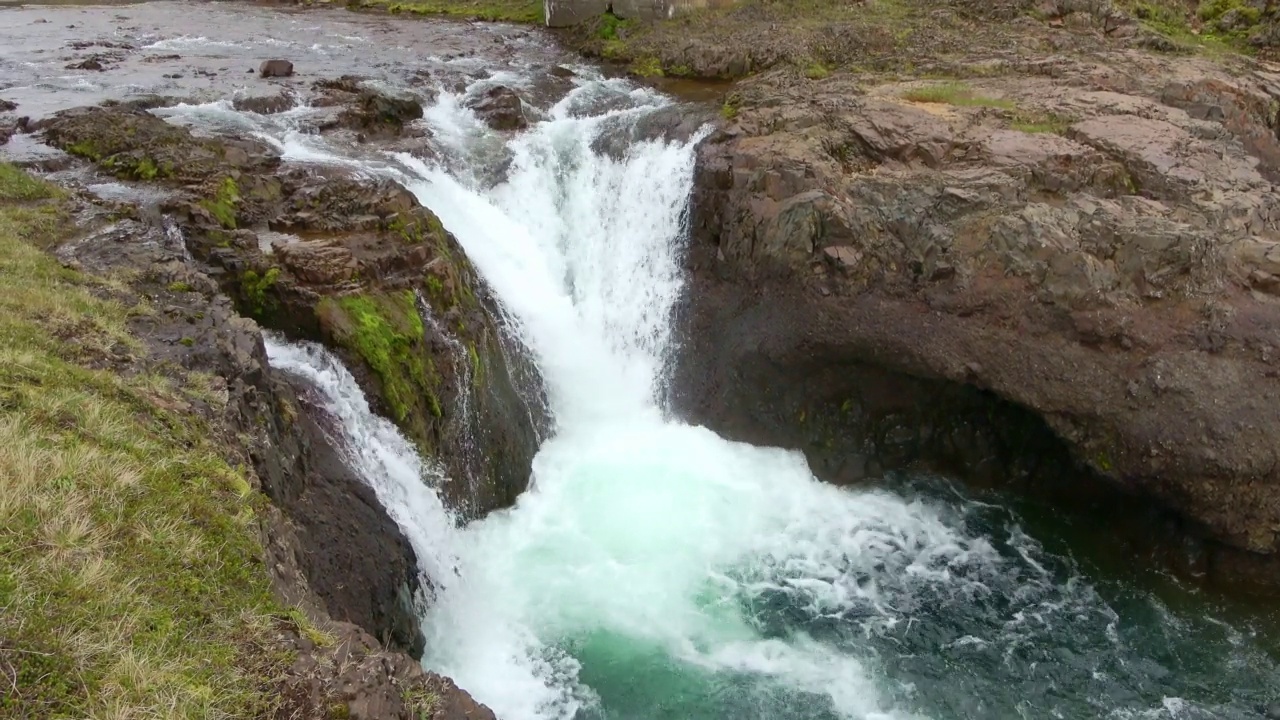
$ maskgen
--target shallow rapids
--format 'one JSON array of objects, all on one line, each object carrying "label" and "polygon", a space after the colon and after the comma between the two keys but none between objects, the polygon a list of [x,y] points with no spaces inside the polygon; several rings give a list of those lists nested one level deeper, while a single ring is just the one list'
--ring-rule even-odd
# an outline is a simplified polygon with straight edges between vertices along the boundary
[{"label": "shallow rapids", "polygon": [[[686,218],[699,133],[627,140],[637,121],[670,108],[674,100],[588,67],[532,108],[532,125],[516,135],[491,132],[466,106],[466,99],[500,83],[537,95],[547,66],[567,60],[528,31],[255,7],[157,3],[103,8],[0,9],[1,67],[9,74],[7,94],[37,112],[136,94],[183,92],[190,101],[155,112],[203,132],[256,136],[272,144],[289,164],[343,164],[400,180],[440,217],[481,272],[543,377],[555,432],[535,458],[531,487],[514,507],[459,529],[430,488],[439,475],[386,420],[374,416],[351,375],[322,348],[269,341],[272,364],[308,380],[341,425],[340,443],[410,540],[437,595],[424,612],[428,667],[450,676],[505,720],[830,720],[1040,718],[1262,718],[1280,699],[1280,675],[1267,625],[1165,580],[1103,572],[1055,542],[1055,526],[1026,520],[1000,497],[966,497],[938,478],[888,478],[878,489],[850,491],[820,483],[798,453],[735,443],[672,416],[663,405],[667,370],[680,351],[671,322],[681,291]],[[358,73],[424,98],[432,160],[377,146],[328,140],[307,129],[317,113],[300,89],[295,108],[272,116],[236,111],[230,97],[241,95],[248,60],[285,53],[318,74]],[[43,52],[74,25],[138,51],[115,49],[122,75],[83,75]]]}]

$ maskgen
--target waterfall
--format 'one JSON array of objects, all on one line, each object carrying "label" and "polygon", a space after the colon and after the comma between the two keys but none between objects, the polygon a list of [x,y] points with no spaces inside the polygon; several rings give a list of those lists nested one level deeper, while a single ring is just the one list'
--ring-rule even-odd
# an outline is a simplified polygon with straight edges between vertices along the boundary
[{"label": "waterfall", "polygon": [[408,539],[416,555],[420,570],[438,589],[447,585],[457,572],[459,560],[452,550],[456,543],[454,521],[428,483],[431,478],[440,478],[441,471],[418,455],[413,446],[390,421],[373,413],[355,378],[332,353],[316,343],[290,343],[268,334],[264,339],[269,361],[274,368],[300,376],[319,393],[325,407],[341,424],[342,437],[332,439],[349,464],[372,487],[378,499]]},{"label": "waterfall", "polygon": [[[1251,717],[1216,678],[1248,671],[1250,687],[1266,687],[1275,665],[1237,629],[1210,616],[1179,614],[1151,595],[1113,586],[1105,599],[1069,558],[1048,552],[1023,530],[1017,515],[997,505],[956,498],[956,493],[841,489],[816,481],[800,453],[731,442],[673,416],[662,406],[664,373],[673,352],[672,313],[682,291],[682,256],[697,139],[635,141],[621,154],[594,150],[603,135],[621,132],[670,100],[619,80],[587,79],[530,129],[512,137],[490,132],[448,91],[425,114],[444,153],[436,165],[407,156],[353,157],[278,120],[244,119],[217,103],[172,111],[253,126],[292,162],[342,163],[402,181],[455,235],[501,304],[503,319],[543,376],[553,428],[533,461],[531,487],[515,506],[459,528],[430,488],[440,475],[388,422],[373,415],[350,374],[319,346],[267,341],[273,366],[307,377],[342,424],[342,447],[410,540],[438,595],[423,616],[427,667],[447,675],[506,720],[720,720],[815,720],[992,717]],[[510,160],[497,183],[489,163]]]}]

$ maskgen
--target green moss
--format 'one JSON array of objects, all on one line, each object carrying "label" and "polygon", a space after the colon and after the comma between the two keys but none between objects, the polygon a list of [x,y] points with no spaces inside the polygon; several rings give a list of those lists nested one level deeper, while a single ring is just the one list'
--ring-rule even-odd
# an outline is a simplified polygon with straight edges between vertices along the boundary
[{"label": "green moss", "polygon": [[1009,110],[1015,109],[1016,105],[1012,101],[979,95],[965,83],[955,82],[948,82],[912,89],[902,94],[903,99],[913,102],[944,104],[966,107],[984,107]]},{"label": "green moss", "polygon": [[453,304],[452,298],[446,297],[443,281],[438,277],[434,275],[427,275],[425,279],[425,283],[428,293],[433,305],[445,309]]},{"label": "green moss", "polygon": [[608,60],[621,60],[628,56],[628,49],[626,43],[619,39],[612,39],[604,42],[601,46],[601,56]]},{"label": "green moss", "polygon": [[631,23],[618,17],[611,12],[607,12],[600,17],[596,31],[596,37],[601,40],[607,41],[614,40],[619,40],[627,28]]},{"label": "green moss", "polygon": [[661,77],[665,74],[660,60],[656,57],[648,56],[634,61],[630,67],[630,72],[639,77]]},{"label": "green moss", "polygon": [[484,367],[479,354],[475,345],[471,343],[467,343],[467,349],[472,371],[472,382],[473,386],[483,386],[484,382]]},{"label": "green moss", "polygon": [[721,115],[724,119],[729,120],[736,118],[739,112],[742,100],[741,96],[735,92],[726,97],[721,109]]},{"label": "green moss", "polygon": [[237,229],[237,209],[240,199],[239,187],[234,179],[228,176],[219,184],[213,197],[203,200],[199,203],[201,207],[205,208],[222,227],[228,229]]},{"label": "green moss", "polygon": [[1208,23],[1216,23],[1223,15],[1233,10],[1238,11],[1245,24],[1251,26],[1257,24],[1261,17],[1261,10],[1241,0],[1204,0],[1197,10],[1197,14],[1200,19]]},{"label": "green moss", "polygon": [[32,202],[59,214],[59,191],[0,162],[0,559],[0,685],[0,717],[143,717],[166,718],[253,717],[269,715],[269,682],[285,668],[274,659],[272,617],[281,610],[272,598],[245,476],[227,463],[199,413],[180,411],[189,397],[183,384],[159,375],[96,369],[99,353],[140,351],[127,323],[130,316],[152,311],[116,302],[109,283],[68,269],[30,242],[46,230],[29,222]]},{"label": "green moss", "polygon": [[355,352],[379,379],[383,398],[396,421],[403,423],[413,421],[412,410],[422,402],[433,416],[442,417],[442,409],[436,396],[439,377],[423,346],[424,328],[412,291],[402,291],[391,293],[362,294],[322,300],[318,313],[331,319],[337,342]]},{"label": "green moss", "polygon": [[242,275],[240,285],[241,293],[248,306],[250,314],[260,317],[270,311],[275,309],[275,299],[269,294],[279,277],[280,272],[279,268],[271,268],[260,274],[254,270],[248,270]]},{"label": "green moss", "polygon": [[66,146],[65,150],[70,154],[85,158],[96,162],[102,158],[102,154],[94,144],[88,140],[83,140]]},{"label": "green moss", "polygon": [[807,65],[804,72],[806,77],[812,80],[820,80],[829,77],[831,73],[829,69],[820,62],[815,61]]},{"label": "green moss", "polygon": [[387,224],[387,230],[398,235],[405,244],[412,245],[420,244],[426,240],[420,224],[414,220],[405,220],[402,214],[396,214]]},{"label": "green moss", "polygon": [[195,343],[194,339],[189,337],[182,337],[179,342],[183,345],[187,347],[192,347]]},{"label": "green moss", "polygon": [[183,293],[191,292],[192,288],[187,282],[176,281],[169,284],[167,288],[170,292]]},{"label": "green moss", "polygon": [[1100,451],[1095,458],[1095,464],[1102,472],[1110,472],[1114,467],[1108,454],[1104,451]]}]

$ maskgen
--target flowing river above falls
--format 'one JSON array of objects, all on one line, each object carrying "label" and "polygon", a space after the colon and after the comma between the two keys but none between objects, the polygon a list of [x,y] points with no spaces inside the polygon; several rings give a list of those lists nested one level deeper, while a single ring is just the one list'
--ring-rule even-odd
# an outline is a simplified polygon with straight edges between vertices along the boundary
[{"label": "flowing river above falls", "polygon": [[[817,482],[798,453],[731,442],[664,412],[664,376],[679,351],[671,315],[681,295],[683,234],[698,134],[644,139],[635,124],[676,107],[673,99],[582,65],[537,30],[226,4],[149,3],[137,5],[0,7],[0,94],[34,117],[78,105],[151,94],[187,98],[156,113],[202,132],[258,136],[296,164],[341,164],[399,180],[443,220],[483,275],[544,378],[554,431],[534,461],[532,487],[514,507],[459,529],[431,490],[438,475],[387,422],[373,416],[353,379],[331,355],[316,347],[268,341],[272,363],[313,383],[342,424],[349,455],[409,537],[438,593],[425,616],[428,667],[451,677],[506,720],[808,720],[854,718],[1264,718],[1280,701],[1274,630],[1266,613],[1209,597],[1156,572],[1102,557],[1069,541],[1069,521],[1020,512],[1016,501],[997,495],[974,496],[940,478],[890,478],[875,489],[843,489]],[[422,97],[427,154],[321,136],[309,131],[325,109],[306,105],[309,83],[350,73]],[[519,88],[532,102],[529,129],[496,134],[467,109],[467,100],[498,84]],[[275,116],[236,111],[232,98],[296,88],[297,106]],[[271,83],[246,72],[268,57],[290,58],[300,77]],[[146,199],[141,191],[74,170],[64,175],[104,194]],[[33,159],[48,152],[21,135],[0,156]],[[110,54],[104,72],[65,69],[93,52]]]}]

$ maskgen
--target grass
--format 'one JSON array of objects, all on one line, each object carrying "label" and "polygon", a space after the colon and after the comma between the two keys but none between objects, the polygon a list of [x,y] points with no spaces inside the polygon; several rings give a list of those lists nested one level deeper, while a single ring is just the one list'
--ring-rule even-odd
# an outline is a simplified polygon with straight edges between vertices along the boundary
[{"label": "grass", "polygon": [[1042,115],[1031,115],[1021,114],[1013,120],[1010,125],[1012,129],[1031,134],[1042,133],[1050,133],[1061,134],[1065,132],[1075,120],[1071,118],[1050,113]]},{"label": "grass", "polygon": [[393,2],[389,0],[358,0],[348,6],[359,9],[372,8],[383,8],[391,13],[449,17],[461,19],[474,19],[495,22],[506,22],[526,24],[542,24],[545,20],[545,12],[542,0],[436,0],[428,2]]},{"label": "grass", "polygon": [[431,720],[439,703],[438,695],[425,688],[416,688],[404,691],[402,699],[411,716],[415,720]]},{"label": "grass", "polygon": [[923,103],[944,104],[965,107],[983,107],[1008,110],[1016,109],[1016,104],[1008,100],[983,96],[978,94],[964,82],[947,82],[908,90],[902,94],[903,99],[913,102]]},{"label": "grass", "polygon": [[815,61],[808,64],[805,69],[805,75],[808,79],[815,80],[819,80],[824,79],[830,76],[831,72],[824,64]]},{"label": "grass", "polygon": [[272,655],[270,635],[280,608],[272,598],[257,536],[253,493],[241,472],[225,462],[198,413],[169,408],[189,407],[183,389],[164,376],[94,368],[104,356],[129,357],[141,352],[126,325],[131,314],[151,311],[110,300],[109,283],[66,269],[39,248],[55,241],[67,228],[61,192],[0,162],[0,718],[212,718],[260,716],[269,710],[263,674],[281,671],[290,658]]},{"label": "grass", "polygon": [[1188,52],[1199,51],[1212,56],[1250,54],[1254,52],[1247,41],[1251,26],[1236,30],[1224,31],[1217,28],[1217,21],[1230,10],[1239,9],[1250,26],[1260,20],[1260,12],[1240,0],[1205,0],[1192,10],[1182,0],[1130,0],[1121,4],[1149,30],[1163,37]]}]

